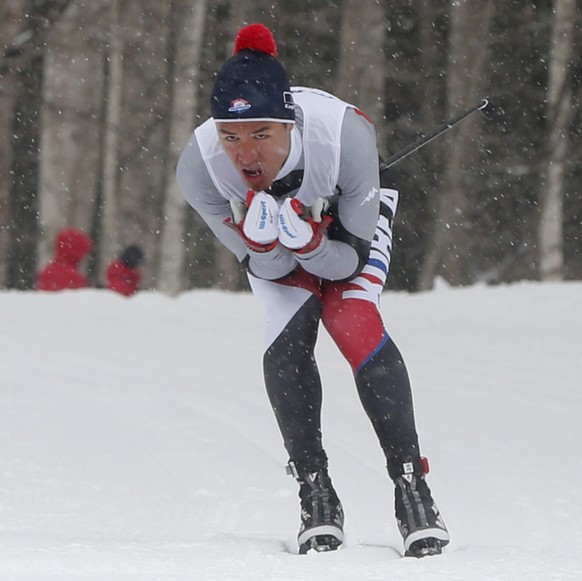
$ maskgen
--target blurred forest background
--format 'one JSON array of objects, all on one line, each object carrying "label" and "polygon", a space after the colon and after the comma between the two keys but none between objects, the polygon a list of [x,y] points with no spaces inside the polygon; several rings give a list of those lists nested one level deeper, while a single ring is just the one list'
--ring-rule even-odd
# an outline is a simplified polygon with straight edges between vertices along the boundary
[{"label": "blurred forest background", "polygon": [[491,284],[527,279],[582,279],[582,199],[580,195],[582,146],[582,10],[575,0],[223,0],[2,0],[0,13],[0,288],[33,289],[37,270],[50,259],[56,231],[71,226],[84,230],[96,243],[86,267],[93,285],[101,284],[104,266],[127,244],[137,243],[145,250],[145,287],[173,294],[192,287],[246,288],[245,278],[233,256],[216,243],[200,219],[182,200],[174,178],[176,162],[194,127],[209,116],[208,97],[216,70],[231,53],[236,30],[246,23],[261,22],[273,29],[279,45],[279,56],[294,84],[320,87],[360,106],[376,123],[381,154],[385,159],[454,115],[490,96],[499,114],[489,122],[477,113],[392,168],[401,193],[390,289],[429,290],[438,276],[455,286],[484,281]]}]

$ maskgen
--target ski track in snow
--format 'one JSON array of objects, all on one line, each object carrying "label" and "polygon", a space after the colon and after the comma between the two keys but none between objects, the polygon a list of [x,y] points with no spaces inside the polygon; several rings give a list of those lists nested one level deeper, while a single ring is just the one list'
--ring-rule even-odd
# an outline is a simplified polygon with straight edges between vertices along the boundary
[{"label": "ski track in snow", "polygon": [[323,330],[317,350],[324,386],[323,427],[331,474],[346,511],[346,541],[343,549],[334,553],[297,556],[295,538],[299,522],[296,482],[284,473],[286,457],[262,381],[263,315],[252,295],[198,290],[173,299],[145,292],[129,300],[105,291],[88,290],[60,293],[0,292],[0,407],[0,581],[332,580],[514,581],[582,580],[582,504],[579,493],[582,465],[578,450],[582,432],[582,358],[582,283],[541,284],[523,283],[504,287],[441,288],[424,294],[386,293],[382,302],[387,328],[403,352],[411,375],[422,450],[432,461],[429,482],[453,537],[445,555],[421,560],[404,559],[393,513],[393,492],[374,433],[360,405],[349,368]]}]

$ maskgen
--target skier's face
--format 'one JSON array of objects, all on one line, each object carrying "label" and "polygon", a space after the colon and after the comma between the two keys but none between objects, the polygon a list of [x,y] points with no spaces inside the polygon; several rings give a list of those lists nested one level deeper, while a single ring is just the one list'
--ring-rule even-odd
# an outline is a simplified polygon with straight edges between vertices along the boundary
[{"label": "skier's face", "polygon": [[293,125],[289,123],[266,121],[250,121],[246,122],[217,122],[217,129],[222,146],[230,159],[248,187],[255,191],[265,190],[270,187],[283,165],[289,154],[290,148],[290,135]]}]

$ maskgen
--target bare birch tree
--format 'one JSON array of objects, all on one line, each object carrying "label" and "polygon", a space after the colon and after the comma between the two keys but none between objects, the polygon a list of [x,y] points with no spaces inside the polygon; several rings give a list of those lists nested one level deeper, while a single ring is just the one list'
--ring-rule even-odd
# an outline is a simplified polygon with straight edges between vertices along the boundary
[{"label": "bare birch tree", "polygon": [[173,57],[170,61],[173,67],[173,73],[170,80],[172,84],[172,96],[170,120],[169,153],[167,162],[166,193],[163,214],[164,223],[161,237],[160,252],[157,273],[157,288],[173,296],[185,288],[184,273],[186,216],[188,211],[187,205],[178,188],[174,173],[174,169],[180,154],[191,133],[197,108],[197,83],[200,67],[201,47],[207,9],[207,0],[199,0],[193,2],[186,0],[174,0],[171,9],[171,30],[174,41]]},{"label": "bare birch tree", "polygon": [[385,31],[384,20],[384,6],[377,0],[344,0],[342,10],[340,58],[336,94],[341,98],[356,105],[371,118],[378,132],[384,132],[384,89],[385,69],[383,45]]},{"label": "bare birch tree", "polygon": [[40,220],[42,231],[39,242],[39,262],[44,264],[53,254],[53,242],[58,231],[65,227],[77,227],[89,234],[96,209],[96,190],[99,148],[102,66],[100,31],[95,22],[101,7],[97,4],[81,4],[73,3],[47,38],[47,55],[45,61],[41,147]]},{"label": "bare birch tree", "polygon": [[23,289],[34,288],[37,265],[37,254],[36,250],[39,232],[38,220],[40,139],[43,77],[47,35],[69,5],[70,0],[54,0],[41,3],[10,4],[3,8],[3,15],[16,16],[20,21],[14,27],[8,26],[6,30],[19,32],[18,36],[3,44],[2,60],[0,64],[0,76],[11,75],[12,79],[8,85],[14,92],[11,103],[12,116],[10,133],[7,139],[10,144],[10,169],[8,173],[13,178],[8,184],[9,191],[7,208],[8,234],[5,246],[6,257],[5,284],[9,287]]},{"label": "bare birch tree", "polygon": [[12,180],[8,179],[11,174],[10,169],[13,162],[13,150],[11,136],[13,132],[13,124],[19,80],[16,74],[10,74],[9,58],[6,54],[6,46],[13,50],[17,47],[19,42],[25,39],[27,25],[25,19],[27,4],[26,0],[8,0],[0,6],[0,33],[2,53],[0,63],[0,134],[2,138],[0,142],[0,288],[6,286],[7,279],[8,255],[5,249],[9,247],[11,218],[10,207],[10,199],[12,188]]},{"label": "bare birch tree", "polygon": [[[468,219],[469,201],[463,174],[475,159],[478,123],[477,117],[466,120],[449,134],[444,177],[438,196],[436,222],[418,282],[419,291],[432,288],[435,277],[440,274],[453,286],[472,282],[468,267],[470,259],[470,239]],[[486,77],[485,68],[488,52],[487,45],[494,9],[492,0],[458,0],[450,4],[449,62],[447,85],[447,116],[451,115],[481,99]]]},{"label": "bare birch tree", "polygon": [[547,102],[547,157],[544,180],[540,194],[541,214],[539,228],[539,272],[542,280],[562,280],[564,272],[563,229],[563,204],[566,158],[568,146],[568,134],[572,112],[571,108],[572,96],[568,73],[573,42],[576,0],[554,0],[554,17],[548,71]]},{"label": "bare birch tree", "polygon": [[118,248],[118,240],[117,219],[119,211],[118,192],[120,177],[120,171],[118,163],[119,149],[119,132],[121,125],[122,88],[123,78],[123,57],[124,45],[123,30],[121,22],[121,0],[110,0],[109,11],[109,50],[105,60],[104,90],[105,100],[104,116],[102,120],[104,136],[102,140],[102,149],[100,157],[102,162],[101,173],[101,198],[99,222],[99,240],[100,274],[105,266],[106,258],[114,255]]},{"label": "bare birch tree", "polygon": [[158,246],[162,225],[163,205],[168,138],[170,92],[168,88],[168,76],[169,70],[167,58],[168,38],[170,34],[168,23],[169,4],[155,0],[123,2],[119,0],[111,0],[111,28],[110,51],[107,62],[106,123],[103,158],[102,209],[100,233],[101,278],[108,263],[128,244],[138,244],[144,252],[146,259],[143,269],[145,288],[155,285],[154,277],[158,256]]}]

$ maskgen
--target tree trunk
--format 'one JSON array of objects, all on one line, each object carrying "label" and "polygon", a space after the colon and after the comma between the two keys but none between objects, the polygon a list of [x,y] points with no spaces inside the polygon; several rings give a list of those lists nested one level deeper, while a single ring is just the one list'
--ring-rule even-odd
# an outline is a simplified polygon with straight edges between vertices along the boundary
[{"label": "tree trunk", "polygon": [[155,276],[158,259],[160,238],[163,227],[163,207],[166,184],[166,163],[168,152],[171,94],[167,54],[170,32],[169,21],[171,4],[155,0],[133,0],[123,6],[122,22],[124,27],[124,52],[122,98],[122,114],[120,122],[118,163],[121,170],[118,191],[117,244],[116,253],[127,244],[138,244],[146,256],[142,267],[144,288],[154,288],[157,283]]},{"label": "tree trunk", "polygon": [[171,116],[169,143],[169,153],[166,166],[166,194],[163,214],[164,224],[162,232],[157,275],[157,288],[162,291],[171,295],[175,295],[185,288],[185,232],[188,207],[178,188],[175,176],[175,169],[180,153],[190,137],[197,108],[197,93],[200,57],[207,7],[207,0],[199,0],[194,4],[186,0],[176,0],[172,5],[170,19],[171,40],[172,46],[170,51],[175,58],[169,59],[172,64],[170,79],[172,83]]},{"label": "tree trunk", "polygon": [[548,75],[547,100],[547,159],[545,173],[545,179],[540,196],[541,215],[539,229],[539,272],[542,280],[562,280],[564,272],[563,230],[563,200],[566,158],[568,143],[568,134],[571,117],[571,89],[568,78],[568,71],[573,40],[576,0],[554,0],[555,14],[553,26]]},{"label": "tree trunk", "polygon": [[4,36],[1,44],[0,77],[3,81],[0,92],[7,90],[12,93],[3,98],[3,113],[12,116],[0,119],[0,123],[8,129],[4,143],[10,146],[4,157],[0,147],[1,166],[10,168],[4,175],[12,176],[0,188],[0,207],[3,211],[0,220],[0,242],[5,253],[0,262],[0,284],[21,289],[31,288],[35,286],[37,264],[37,246],[39,234],[38,211],[40,162],[41,114],[43,103],[43,73],[47,35],[69,5],[70,0],[35,3],[13,0],[3,3],[0,12],[0,31]]},{"label": "tree trunk", "polygon": [[9,209],[11,225],[11,233],[8,246],[8,256],[7,287],[19,289],[30,289],[35,287],[37,265],[38,211],[39,157],[40,127],[40,114],[42,97],[43,55],[39,55],[27,61],[20,73],[19,90],[16,103],[14,124],[12,130],[12,148],[13,154],[11,174],[13,178]]},{"label": "tree trunk", "polygon": [[[45,61],[45,83],[43,96],[41,177],[40,194],[40,220],[43,231],[39,245],[39,260],[42,265],[53,255],[55,234],[64,227],[76,227],[89,234],[96,209],[96,187],[100,128],[99,124],[100,90],[103,80],[101,73],[102,56],[99,51],[99,30],[95,23],[100,6],[73,4],[61,19],[47,39],[47,55]],[[83,46],[83,58],[79,58],[79,46]]]},{"label": "tree trunk", "polygon": [[[11,226],[12,222],[10,208],[11,208],[10,199],[13,181],[9,178],[13,160],[13,153],[12,140],[8,138],[0,140],[0,181],[0,289],[6,287],[9,255],[6,251],[11,235]],[[17,90],[17,82],[14,76],[8,76],[2,82],[4,93],[0,92],[0,135],[7,136],[12,135],[13,123],[15,113]]]},{"label": "tree trunk", "polygon": [[[441,275],[452,285],[468,284],[473,281],[470,269],[470,247],[469,199],[462,174],[470,168],[476,157],[479,124],[477,115],[465,120],[451,131],[445,143],[448,147],[446,158],[447,162],[442,185],[438,197],[436,222],[418,282],[419,291],[431,289],[436,276]],[[484,74],[488,51],[487,47],[489,30],[493,16],[493,0],[463,0],[451,4],[448,82],[447,93],[447,117],[479,101],[485,81]]]},{"label": "tree trunk", "polygon": [[384,88],[385,68],[383,47],[385,30],[384,21],[384,7],[376,0],[344,0],[342,11],[340,58],[336,94],[342,99],[355,105],[371,118],[378,132],[384,132]]},{"label": "tree trunk", "polygon": [[[6,138],[0,139],[0,288],[5,288],[7,283],[8,261],[9,256],[7,251],[11,234],[11,228],[10,199],[13,181],[9,178],[13,160],[12,135],[19,79],[17,75],[8,73],[8,66],[3,58],[0,62],[3,66],[0,69],[0,135]],[[3,56],[7,44],[12,44],[23,29],[27,4],[24,0],[12,0],[2,4],[0,8],[0,36],[2,40],[0,51]]]},{"label": "tree trunk", "polygon": [[101,202],[99,230],[100,275],[104,272],[108,258],[113,256],[119,249],[117,222],[119,210],[118,195],[120,172],[118,163],[119,149],[119,132],[121,121],[122,87],[123,79],[123,59],[124,41],[121,23],[120,0],[111,0],[110,11],[110,27],[109,52],[105,61],[105,90],[106,100],[103,123],[104,136],[102,140],[103,150],[100,155],[103,165],[101,169]]}]

